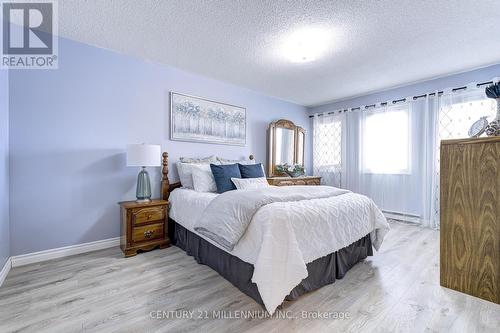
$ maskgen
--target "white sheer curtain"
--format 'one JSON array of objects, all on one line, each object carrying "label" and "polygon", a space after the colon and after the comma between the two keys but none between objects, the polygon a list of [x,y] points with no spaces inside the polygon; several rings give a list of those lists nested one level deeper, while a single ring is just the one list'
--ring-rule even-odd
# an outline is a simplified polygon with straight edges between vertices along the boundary
[{"label": "white sheer curtain", "polygon": [[436,92],[421,98],[408,97],[405,101],[394,103],[390,101],[367,108],[363,106],[358,110],[350,110],[330,115],[314,116],[314,174],[323,177],[323,183],[348,189],[371,197],[384,212],[398,214],[432,228],[439,228],[439,150],[440,140],[467,137],[469,128],[473,122],[485,116],[491,121],[496,114],[495,101],[485,96],[484,88],[472,83],[465,89],[456,90],[448,89],[441,93]]},{"label": "white sheer curtain", "polygon": [[348,113],[346,130],[347,138],[346,184],[346,188],[366,195],[373,199],[384,212],[420,221],[424,215],[425,202],[430,200],[425,195],[431,187],[427,182],[426,173],[432,156],[427,149],[427,142],[433,138],[428,134],[433,132],[430,126],[433,122],[425,116],[433,114],[427,111],[432,108],[433,97],[429,99],[406,102],[394,103],[388,102],[373,108]]}]

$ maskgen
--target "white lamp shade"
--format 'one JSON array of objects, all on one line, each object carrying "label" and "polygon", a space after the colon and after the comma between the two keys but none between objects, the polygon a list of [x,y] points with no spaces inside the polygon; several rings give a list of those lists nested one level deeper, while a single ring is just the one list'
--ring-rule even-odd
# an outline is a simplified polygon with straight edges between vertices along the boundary
[{"label": "white lamp shade", "polygon": [[138,166],[142,167],[153,166],[161,166],[161,145],[139,144],[128,144],[127,147],[127,166]]}]

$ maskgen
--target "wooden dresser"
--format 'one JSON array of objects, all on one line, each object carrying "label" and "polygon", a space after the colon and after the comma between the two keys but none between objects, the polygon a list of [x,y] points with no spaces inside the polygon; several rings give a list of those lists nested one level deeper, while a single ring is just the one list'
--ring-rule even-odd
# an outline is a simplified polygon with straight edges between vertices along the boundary
[{"label": "wooden dresser", "polygon": [[270,185],[281,186],[305,185],[320,185],[321,177],[315,176],[304,176],[300,177],[273,177],[267,178],[267,180]]},{"label": "wooden dresser", "polygon": [[144,203],[140,203],[133,201],[120,202],[121,212],[121,237],[120,246],[126,257],[137,255],[138,250],[145,251],[151,250],[157,247],[164,248],[170,246],[170,241],[167,235],[168,234],[167,225],[168,201],[164,200],[153,200],[150,202]]},{"label": "wooden dresser", "polygon": [[441,189],[440,200],[441,204],[440,253],[440,281],[442,286],[449,288],[499,304],[500,304],[500,137],[491,137],[441,141]]}]

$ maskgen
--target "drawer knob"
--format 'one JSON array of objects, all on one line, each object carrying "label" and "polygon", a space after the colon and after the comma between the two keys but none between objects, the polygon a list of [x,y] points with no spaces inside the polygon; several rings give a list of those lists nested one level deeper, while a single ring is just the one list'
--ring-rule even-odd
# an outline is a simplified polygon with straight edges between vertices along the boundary
[{"label": "drawer knob", "polygon": [[148,214],[147,217],[148,221],[150,218],[151,220],[152,214]]},{"label": "drawer knob", "polygon": [[155,231],[149,230],[144,232],[144,237],[147,238],[151,238],[154,232]]}]

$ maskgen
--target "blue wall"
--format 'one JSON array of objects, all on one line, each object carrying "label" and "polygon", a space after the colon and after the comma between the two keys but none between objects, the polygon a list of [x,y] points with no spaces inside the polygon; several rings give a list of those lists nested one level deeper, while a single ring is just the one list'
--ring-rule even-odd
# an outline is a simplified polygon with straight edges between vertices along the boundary
[{"label": "blue wall", "polygon": [[314,107],[308,108],[309,114],[355,107],[408,97],[409,96],[419,95],[447,88],[453,88],[462,86],[472,82],[483,82],[491,79],[495,77],[500,77],[500,64],[497,64],[479,69],[435,79],[417,83],[397,88],[358,97],[343,100]]},{"label": "blue wall", "polygon": [[[180,156],[205,156],[214,154],[227,158],[242,158],[253,153],[258,161],[266,161],[266,129],[269,122],[281,118],[287,118],[308,129],[307,147],[311,146],[311,133],[306,108],[266,96],[252,91],[155,63],[145,61],[60,38],[59,47],[59,70],[19,70],[10,72],[10,102],[11,201],[10,206],[12,256],[53,248],[110,238],[119,236],[119,216],[118,201],[134,199],[137,169],[125,167],[125,146],[129,143],[158,143],[170,154],[172,181],[178,178],[173,164]],[[245,147],[169,141],[169,91],[176,91],[247,107],[247,143]],[[155,196],[159,196],[160,168],[150,170]],[[306,154],[307,167],[311,169],[311,149]]]},{"label": "blue wall", "polygon": [[10,239],[9,216],[9,86],[8,82],[9,76],[7,70],[0,70],[0,270],[3,266],[10,255]]},{"label": "blue wall", "polygon": [[[119,218],[117,201],[134,199],[136,177],[138,170],[126,167],[124,150],[127,143],[158,143],[171,155],[171,181],[178,177],[172,163],[182,156],[205,156],[213,154],[228,158],[242,158],[252,153],[260,161],[266,161],[266,130],[268,123],[279,118],[290,119],[308,130],[306,148],[306,167],[311,171],[311,126],[306,114],[346,107],[353,107],[465,84],[474,81],[482,81],[500,75],[500,65],[395,89],[309,109],[273,98],[242,88],[159,64],[146,61],[60,38],[60,69],[51,71],[41,70],[9,71],[0,71],[0,98],[2,110],[0,124],[2,139],[0,149],[3,159],[0,168],[1,231],[0,248],[0,264],[9,254],[9,190],[8,156],[10,152],[10,256],[119,236]],[[169,91],[186,93],[247,107],[247,145],[243,147],[169,141]],[[159,196],[160,169],[150,170],[155,196]],[[10,138],[6,135],[10,121]],[[10,106],[6,103],[10,94]]]}]

